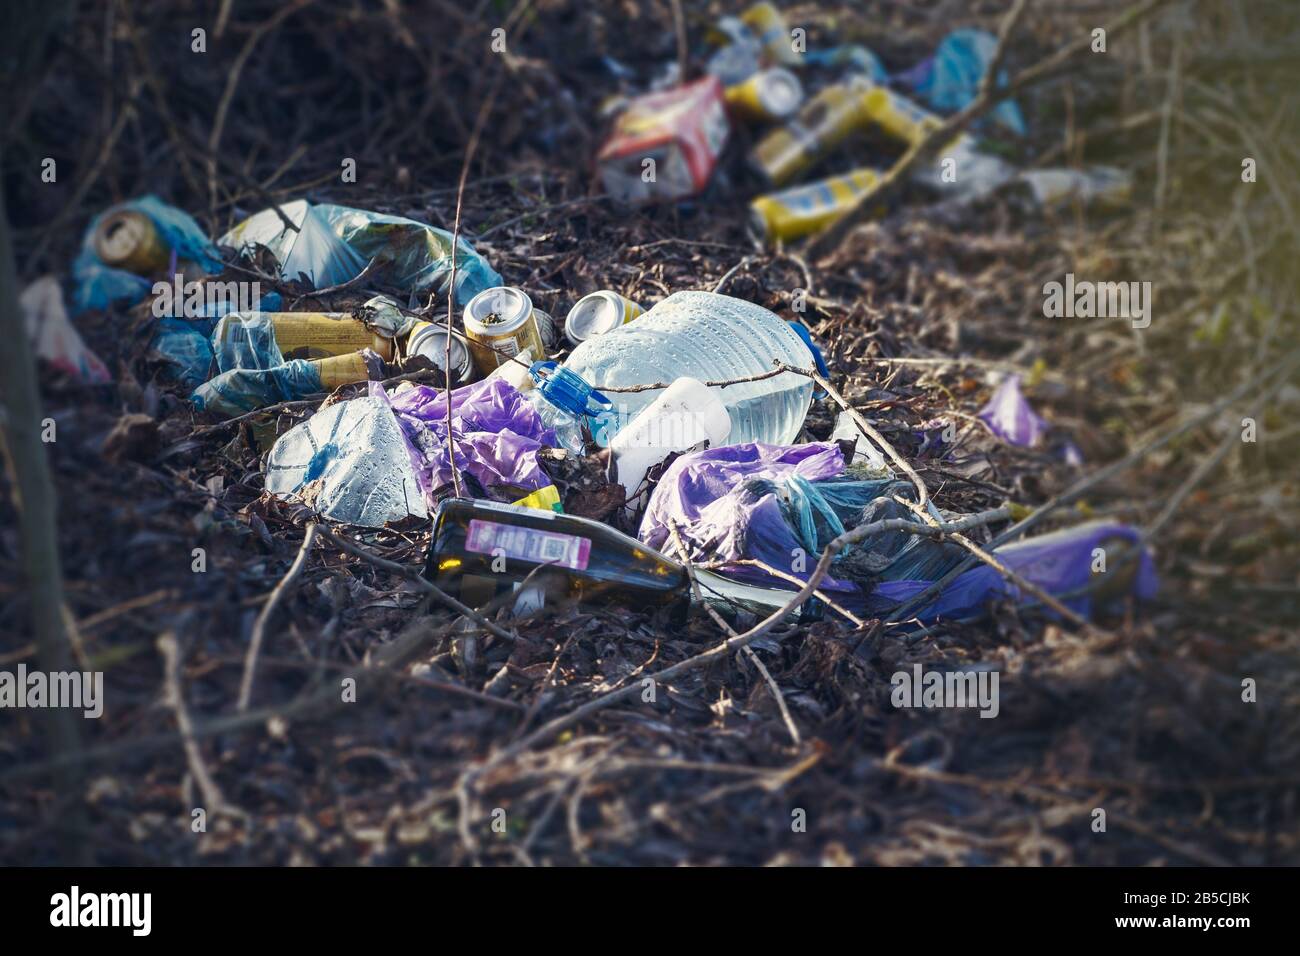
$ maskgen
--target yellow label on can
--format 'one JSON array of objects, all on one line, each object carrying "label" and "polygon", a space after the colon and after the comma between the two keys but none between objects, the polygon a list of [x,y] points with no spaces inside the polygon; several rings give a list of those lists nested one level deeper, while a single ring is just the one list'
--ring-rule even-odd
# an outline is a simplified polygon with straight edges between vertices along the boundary
[{"label": "yellow label on can", "polygon": [[940,118],[891,90],[877,86],[865,93],[862,99],[862,110],[866,117],[877,124],[889,135],[909,145],[916,145],[933,129],[941,125]]},{"label": "yellow label on can", "polygon": [[394,352],[393,340],[372,332],[361,322],[345,314],[297,312],[263,313],[270,320],[278,348],[285,359],[315,359],[348,354],[366,348],[372,349],[387,361],[392,359]]},{"label": "yellow label on can", "polygon": [[481,333],[467,327],[466,336],[476,368],[484,375],[489,374],[499,366],[525,350],[531,350],[532,355],[545,357],[546,353],[541,338],[535,314],[531,313],[523,323],[510,331],[499,334]]},{"label": "yellow label on can", "polygon": [[369,380],[370,374],[369,368],[360,352],[354,352],[350,354],[333,356],[311,361],[318,368],[324,390],[331,391],[342,385]]},{"label": "yellow label on can", "polygon": [[766,240],[791,241],[821,230],[849,209],[860,195],[870,189],[881,178],[877,170],[863,168],[844,175],[796,187],[777,193],[759,197],[751,203],[751,216]]},{"label": "yellow label on can", "polygon": [[836,85],[824,89],[801,109],[796,118],[782,128],[772,131],[757,144],[751,156],[752,164],[774,185],[783,185],[805,171],[864,123],[863,91],[850,85]]}]

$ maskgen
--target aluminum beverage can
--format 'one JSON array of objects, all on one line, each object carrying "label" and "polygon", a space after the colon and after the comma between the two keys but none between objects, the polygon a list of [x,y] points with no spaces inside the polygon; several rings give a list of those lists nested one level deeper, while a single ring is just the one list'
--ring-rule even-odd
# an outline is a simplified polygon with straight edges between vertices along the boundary
[{"label": "aluminum beverage can", "polygon": [[392,360],[394,353],[394,343],[392,339],[374,332],[348,314],[295,312],[273,313],[254,313],[231,314],[220,328],[223,336],[228,339],[235,331],[235,323],[262,317],[270,321],[278,348],[285,359],[314,359],[347,354],[365,348],[370,348],[386,360]]},{"label": "aluminum beverage can", "polygon": [[539,333],[545,352],[540,358],[542,359],[560,349],[562,344],[562,329],[560,324],[551,314],[540,309],[534,309],[534,314],[537,324]]},{"label": "aluminum beverage can", "polygon": [[916,145],[933,129],[942,124],[940,118],[912,101],[892,90],[882,86],[874,86],[862,96],[862,110],[868,120],[880,126],[888,135],[909,145]]},{"label": "aluminum beverage can", "polygon": [[740,20],[749,27],[762,45],[765,52],[771,61],[792,66],[799,62],[799,55],[795,52],[787,22],[777,7],[772,2],[759,2],[751,6],[740,15]]},{"label": "aluminum beverage can", "polygon": [[803,88],[797,77],[789,70],[778,67],[760,71],[743,82],[727,88],[724,93],[728,106],[734,113],[747,118],[772,122],[786,119],[796,111],[803,100]]},{"label": "aluminum beverage can", "polygon": [[359,351],[352,353],[311,360],[312,364],[318,367],[323,389],[327,391],[332,391],[342,385],[376,379],[381,375],[382,368],[376,367],[373,360],[369,361],[363,353]]},{"label": "aluminum beverage can", "polygon": [[766,181],[775,186],[784,185],[804,172],[842,141],[864,125],[863,96],[870,83],[860,78],[856,78],[846,83],[829,86],[804,105],[795,118],[782,127],[771,132],[756,144],[750,156],[750,163]]},{"label": "aluminum beverage can", "polygon": [[639,304],[611,290],[601,290],[587,295],[578,301],[569,312],[565,322],[565,335],[576,346],[588,338],[605,333],[640,316],[645,311]]},{"label": "aluminum beverage can", "polygon": [[[420,355],[426,358],[440,371],[445,371],[447,354],[447,331],[445,327],[430,322],[417,322],[407,339],[406,352],[408,357]],[[464,340],[453,332],[450,345],[452,389],[474,382],[476,377],[474,365],[469,348]]]},{"label": "aluminum beverage can", "polygon": [[482,374],[488,374],[503,362],[527,349],[531,349],[533,355],[542,357],[545,353],[532,301],[520,288],[502,286],[484,290],[469,301],[464,314],[464,323],[471,353],[475,365]]},{"label": "aluminum beverage can", "polygon": [[170,251],[152,220],[140,211],[128,209],[109,214],[98,225],[93,240],[95,252],[106,265],[141,275],[149,275],[166,269],[170,260]]},{"label": "aluminum beverage can", "polygon": [[800,185],[779,192],[758,197],[750,203],[750,220],[754,233],[769,243],[777,241],[789,242],[821,230],[849,209],[859,196],[879,181],[880,173],[875,169],[864,168],[817,182]]}]

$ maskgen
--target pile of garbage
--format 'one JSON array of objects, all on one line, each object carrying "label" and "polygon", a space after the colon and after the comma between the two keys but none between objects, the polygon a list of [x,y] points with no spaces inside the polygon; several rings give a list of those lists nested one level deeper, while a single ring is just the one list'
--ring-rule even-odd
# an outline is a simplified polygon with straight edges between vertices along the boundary
[{"label": "pile of garbage", "polygon": [[[746,165],[763,192],[750,201],[750,226],[755,239],[770,244],[790,242],[820,231],[850,208],[881,179],[888,154],[872,148],[869,163],[855,153],[850,166],[829,177],[807,180],[807,175],[827,166],[843,145],[875,132],[902,149],[916,145],[941,125],[940,115],[961,110],[975,98],[996,51],[996,37],[984,30],[959,28],[946,36],[930,57],[892,76],[872,51],[858,44],[808,51],[804,29],[791,29],[776,5],[760,1],[738,17],[722,17],[705,39],[702,78],[683,83],[680,63],[669,64],[646,92],[631,91],[608,98],[602,112],[612,118],[612,131],[595,158],[604,191],[622,203],[676,202],[706,191],[737,129],[756,139],[746,156]],[[985,148],[979,138],[963,132],[944,148],[938,161],[914,174],[917,184],[944,201],[968,202],[1004,187],[1022,190],[1044,208],[1070,200],[1122,204],[1131,193],[1132,176],[1116,168],[1019,170]],[[1006,99],[991,110],[991,122],[1013,135],[1024,135],[1026,125],[1015,102]]]},{"label": "pile of garbage", "polygon": [[[804,614],[887,615],[952,575],[915,613],[918,620],[975,617],[997,598],[1034,602],[1017,581],[1057,596],[1079,614],[1122,595],[1149,597],[1156,589],[1152,562],[1135,530],[1115,523],[1094,523],[998,548],[994,555],[1012,577],[985,565],[955,574],[969,552],[933,532],[927,521],[952,521],[890,469],[883,450],[842,411],[828,440],[815,440],[805,425],[813,402],[829,400],[812,377],[830,375],[809,329],[750,301],[710,292],[677,291],[646,307],[609,288],[578,298],[562,321],[535,307],[527,290],[510,285],[470,243],[416,220],[305,199],[260,211],[212,242],[189,215],[149,196],[109,209],[91,223],[73,269],[75,310],[146,305],[155,319],[152,344],[198,412],[222,419],[248,418],[261,451],[266,492],[307,504],[324,518],[372,529],[411,519],[433,522],[428,575],[475,607],[516,590],[527,608],[556,597],[683,604],[695,588],[752,606],[779,607],[809,578],[827,545],[853,528],[888,520],[892,529],[840,550]],[[802,53],[772,3],[719,22],[704,78],[623,102],[598,163],[606,190],[627,201],[679,200],[705,188],[736,122],[777,124],[754,143],[750,163],[768,185],[781,188],[815,168],[833,147],[871,124],[910,144],[938,125],[938,117],[891,88],[904,84],[937,109],[960,109],[977,88],[992,55],[991,36],[958,30],[926,62],[894,77],[861,45]],[[874,166],[754,199],[751,217],[761,237],[784,241],[820,229],[879,178]],[[39,353],[86,382],[104,382],[110,374],[73,330],[53,279],[31,286],[23,300]],[[1040,443],[1047,427],[1009,377],[980,416],[1001,440],[1025,446]],[[968,197],[1019,176],[966,137],[958,146],[984,174],[957,179]],[[347,289],[367,298],[351,312],[294,312],[285,301]],[[281,433],[277,407],[327,398],[312,415]],[[1112,546],[1131,556],[1110,579],[1098,582],[1096,553]],[[792,67],[839,74],[809,98]],[[1008,101],[993,116],[1013,132],[1024,128],[1018,110]],[[694,582],[682,561],[705,565]],[[1049,188],[1051,176],[1025,179]]]}]

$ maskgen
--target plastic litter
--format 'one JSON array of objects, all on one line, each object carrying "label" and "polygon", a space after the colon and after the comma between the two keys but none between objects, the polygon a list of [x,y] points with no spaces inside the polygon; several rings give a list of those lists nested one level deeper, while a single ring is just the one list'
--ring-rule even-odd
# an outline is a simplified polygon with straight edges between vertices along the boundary
[{"label": "plastic litter", "polygon": [[384,370],[383,358],[368,349],[357,353],[314,360],[295,359],[269,368],[233,368],[219,374],[196,388],[189,396],[197,410],[233,417],[281,402],[303,399],[311,395],[330,391],[344,384],[381,378]]},{"label": "plastic litter", "polygon": [[[526,398],[500,378],[485,380],[451,391],[451,420],[456,467],[463,481],[475,481],[486,498],[495,488],[503,500],[515,500],[523,493],[541,489],[552,482],[537,462],[537,453],[544,447],[556,447],[556,433],[546,426]],[[416,472],[419,486],[429,502],[435,501],[454,480],[447,448],[447,401],[444,392],[427,386],[413,386],[395,391],[388,399],[417,458]],[[382,394],[382,389],[372,385],[373,393]]]},{"label": "plastic litter", "polygon": [[[934,108],[943,112],[957,112],[969,104],[978,93],[980,84],[991,63],[997,47],[997,38],[987,31],[969,28],[951,31],[940,43],[932,56],[897,78],[909,85]],[[1015,101],[1007,100],[998,104],[989,114],[998,122],[1018,135],[1024,135],[1026,131],[1023,117]],[[1005,83],[1006,75],[1000,75],[997,82]]]},{"label": "plastic litter", "polygon": [[1012,375],[1004,378],[978,416],[999,438],[1011,444],[1024,447],[1032,447],[1040,443],[1050,427],[1050,423],[1034,412],[1021,392],[1019,375]]},{"label": "plastic litter", "polygon": [[133,304],[143,299],[152,287],[151,279],[125,269],[109,266],[101,258],[96,248],[96,238],[106,220],[126,212],[141,213],[152,223],[159,241],[169,256],[170,272],[175,273],[180,263],[191,262],[204,272],[215,273],[222,268],[221,255],[191,216],[151,195],[147,195],[105,210],[93,219],[84,234],[81,250],[73,264],[72,271],[75,284],[74,313],[93,308],[106,308],[115,303]]},{"label": "plastic litter", "polygon": [[[597,388],[672,382],[683,376],[708,383],[736,380],[772,372],[774,359],[798,368],[810,368],[816,359],[796,331],[769,310],[750,302],[714,293],[690,291],[673,293],[632,322],[577,345],[563,365]],[[730,441],[788,444],[799,434],[814,394],[812,379],[789,371],[757,380],[712,388],[722,398],[731,419]],[[607,440],[661,393],[655,390],[609,393],[616,404],[617,415],[610,419],[604,433]]]},{"label": "plastic litter", "polygon": [[[668,468],[651,497],[638,537],[650,547],[663,547],[676,524],[692,560],[734,562],[753,558],[785,574],[807,581],[827,544],[846,529],[884,519],[921,520],[894,497],[911,498],[911,484],[893,477],[863,478],[845,472],[839,446],[827,442],[782,448],[751,443],[683,455]],[[872,537],[839,554],[819,587],[847,608],[884,615],[954,568],[967,554],[958,545],[894,531]],[[1029,581],[1060,597],[1078,613],[1091,613],[1097,600],[1129,593],[1146,600],[1157,589],[1153,564],[1145,551],[1137,558],[1135,573],[1107,595],[1083,594],[1065,597],[1093,582],[1094,548],[1138,545],[1137,531],[1115,523],[1097,522],[1007,545],[994,552],[1002,562]],[[916,615],[921,619],[976,616],[992,598],[1031,599],[987,565],[963,573]],[[725,573],[742,582],[789,588],[791,583],[753,566],[736,564]]]},{"label": "plastic litter", "polygon": [[224,372],[234,368],[266,369],[280,365],[287,359],[309,359],[348,354],[369,347],[387,361],[394,356],[394,337],[415,323],[399,313],[395,316],[376,313],[370,328],[350,315],[335,313],[277,312],[231,312],[220,319],[213,334],[213,347],[219,371]]},{"label": "plastic litter", "polygon": [[163,318],[158,321],[150,347],[158,358],[168,365],[170,376],[180,384],[192,391],[208,380],[212,372],[214,358],[211,340],[211,330],[214,324],[211,320],[197,320],[178,318]]},{"label": "plastic litter", "polygon": [[85,343],[70,320],[59,283],[53,276],[45,276],[27,286],[19,296],[19,305],[24,318],[27,335],[37,356],[73,379],[88,384],[104,384],[112,381],[109,370],[99,358]]},{"label": "plastic litter", "polygon": [[610,443],[614,468],[613,480],[622,484],[629,499],[635,497],[649,469],[667,458],[669,454],[694,448],[704,442],[715,448],[725,443],[731,429],[730,415],[720,397],[695,378],[684,377],[678,379],[651,404],[642,410]]},{"label": "plastic litter", "polygon": [[545,425],[554,431],[559,446],[576,455],[584,454],[586,445],[585,432],[592,430],[588,419],[611,416],[613,409],[612,402],[572,371],[551,361],[533,363],[529,373],[537,386],[527,397]]},{"label": "plastic litter", "polygon": [[[279,264],[282,277],[293,281],[303,276],[317,289],[345,283],[359,275],[373,258],[380,260],[371,276],[408,292],[425,293],[432,288],[446,296],[451,270],[451,233],[414,220],[332,204],[313,204],[300,200],[278,207],[300,230],[288,229],[274,208],[266,209],[245,220],[217,241],[244,253],[259,245],[268,248]],[[462,305],[475,295],[501,282],[501,276],[462,238],[458,243],[455,302]]]},{"label": "plastic litter", "polygon": [[276,442],[265,462],[265,488],[276,496],[300,498],[323,516],[351,524],[375,527],[412,515],[423,517],[428,514],[401,425],[388,402],[379,397],[369,396],[335,404],[286,432]]}]

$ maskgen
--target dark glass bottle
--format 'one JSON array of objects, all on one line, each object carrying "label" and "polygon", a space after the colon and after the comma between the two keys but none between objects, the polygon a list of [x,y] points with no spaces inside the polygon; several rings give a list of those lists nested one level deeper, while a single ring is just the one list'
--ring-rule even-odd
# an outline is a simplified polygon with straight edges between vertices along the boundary
[{"label": "dark glass bottle", "polygon": [[656,551],[600,522],[575,516],[472,499],[454,498],[443,501],[435,514],[426,578],[470,606],[479,606],[520,584],[535,569],[549,564],[532,582],[543,581],[548,598],[574,598],[583,602],[618,601],[635,606],[661,606],[686,605],[691,594],[685,568]]}]

